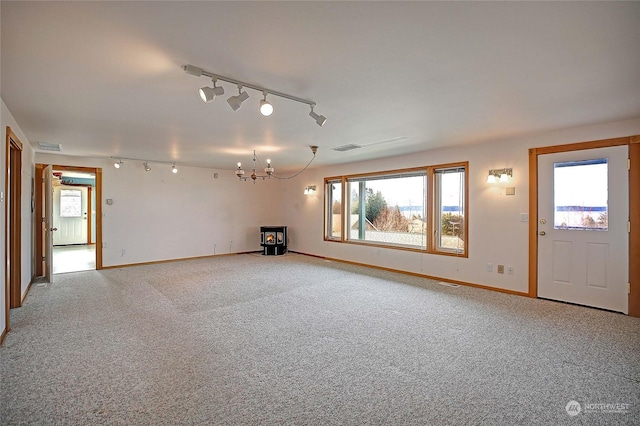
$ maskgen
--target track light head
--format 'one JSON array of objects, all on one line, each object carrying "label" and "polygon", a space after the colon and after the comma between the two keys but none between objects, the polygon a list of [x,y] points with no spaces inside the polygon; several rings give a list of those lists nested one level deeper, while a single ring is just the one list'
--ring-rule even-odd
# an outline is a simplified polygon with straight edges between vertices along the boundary
[{"label": "track light head", "polygon": [[263,92],[264,98],[264,99],[260,101],[260,108],[259,106],[260,111],[263,116],[270,116],[273,112],[273,107],[271,103],[266,100],[267,92],[265,91]]},{"label": "track light head", "polygon": [[273,106],[269,102],[265,100],[261,100],[260,103],[260,111],[263,116],[270,116],[273,112]]},{"label": "track light head", "polygon": [[172,166],[172,173],[176,174],[178,171],[178,169],[176,167],[175,162]]},{"label": "track light head", "polygon": [[242,87],[243,86],[239,85],[238,86],[239,95],[230,97],[227,101],[230,107],[235,111],[237,111],[241,106],[241,104],[249,98],[249,96],[246,91],[242,92]]},{"label": "track light head", "polygon": [[213,101],[215,97],[224,94],[224,89],[221,87],[204,87],[199,90],[200,97],[204,103],[209,103]]},{"label": "track light head", "polygon": [[311,105],[311,110],[309,114],[316,122],[321,128],[326,122],[326,117],[319,115],[313,111],[313,105]]},{"label": "track light head", "polygon": [[119,169],[123,163],[122,160],[120,160],[114,163],[114,167],[117,169]]},{"label": "track light head", "polygon": [[200,97],[204,103],[209,103],[213,101],[216,97],[224,94],[224,87],[216,87],[217,79],[212,77],[213,87],[206,86],[199,89],[199,93]]},{"label": "track light head", "polygon": [[146,161],[145,163],[144,161],[143,166],[146,172],[149,172],[151,169]]}]

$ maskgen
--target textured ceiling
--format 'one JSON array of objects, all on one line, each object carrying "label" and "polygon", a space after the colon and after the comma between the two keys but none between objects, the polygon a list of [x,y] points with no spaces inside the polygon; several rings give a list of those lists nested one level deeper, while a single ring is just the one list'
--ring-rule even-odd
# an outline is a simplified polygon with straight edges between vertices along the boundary
[{"label": "textured ceiling", "polygon": [[[39,142],[60,143],[63,154],[104,157],[117,156],[232,169],[237,161],[248,163],[255,148],[261,158],[271,157],[276,169],[303,167],[311,157],[310,145],[320,146],[315,164],[331,164],[369,159],[640,116],[640,2],[214,2],[1,2],[1,97],[37,151]],[[225,103],[228,96],[237,94],[237,87],[221,82],[226,94],[205,106],[196,93],[211,80],[188,75],[181,68],[187,63],[213,72],[317,102],[316,112],[329,118],[322,129],[308,116],[309,106],[270,96],[276,112],[268,119],[257,112],[261,93],[247,89],[250,97],[236,113]],[[353,143],[364,147],[341,153],[330,148]]]}]

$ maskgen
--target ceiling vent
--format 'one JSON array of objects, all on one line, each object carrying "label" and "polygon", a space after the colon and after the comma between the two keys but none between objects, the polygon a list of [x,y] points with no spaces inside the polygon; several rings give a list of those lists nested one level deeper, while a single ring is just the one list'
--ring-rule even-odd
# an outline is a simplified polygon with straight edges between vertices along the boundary
[{"label": "ceiling vent", "polygon": [[344,145],[332,148],[330,149],[333,150],[343,152],[361,148],[363,148],[363,146],[354,144],[348,144]]},{"label": "ceiling vent", "polygon": [[38,143],[40,150],[54,152],[60,152],[61,150],[61,144],[48,143],[44,142],[38,142]]}]

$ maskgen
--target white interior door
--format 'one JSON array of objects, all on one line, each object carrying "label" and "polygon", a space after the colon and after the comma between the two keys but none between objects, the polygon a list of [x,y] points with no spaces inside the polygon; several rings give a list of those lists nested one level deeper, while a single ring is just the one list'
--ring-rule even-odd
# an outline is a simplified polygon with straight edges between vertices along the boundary
[{"label": "white interior door", "polygon": [[53,222],[54,226],[57,230],[53,235],[53,245],[87,244],[88,240],[88,221],[87,200],[88,192],[86,187],[60,185],[54,188],[54,197]]},{"label": "white interior door", "polygon": [[52,166],[49,165],[44,168],[43,174],[44,178],[44,216],[42,221],[44,240],[43,244],[44,258],[44,275],[46,282],[52,282],[53,256],[53,233],[56,231],[52,224],[53,208]]},{"label": "white interior door", "polygon": [[538,156],[538,297],[562,301],[628,313],[628,302],[629,236],[628,231],[629,207],[628,146],[613,147],[548,154]]}]

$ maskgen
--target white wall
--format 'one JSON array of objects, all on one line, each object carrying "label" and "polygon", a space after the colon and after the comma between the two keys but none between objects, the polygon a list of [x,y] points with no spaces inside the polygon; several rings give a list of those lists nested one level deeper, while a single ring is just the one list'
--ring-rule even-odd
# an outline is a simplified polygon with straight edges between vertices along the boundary
[{"label": "white wall", "polygon": [[[112,159],[85,158],[36,153],[36,163],[102,168],[103,200],[103,266],[109,266],[210,255],[222,254],[260,250],[259,239],[259,226],[277,221],[279,210],[269,208],[273,203],[269,182],[248,183],[238,181],[232,170],[218,170],[182,166],[178,165],[179,172],[173,175],[170,164],[149,163],[152,170],[146,173],[140,161],[125,160],[120,169],[114,169]],[[106,205],[106,199],[113,199],[113,205]],[[214,178],[214,173],[218,173],[218,178]]]},{"label": "white wall", "polygon": [[[528,149],[533,148],[640,134],[640,118],[631,120],[558,131],[487,143],[427,151],[421,153],[363,162],[316,168],[307,171],[297,179],[285,181],[282,196],[285,206],[281,222],[289,225],[290,249],[304,253],[356,262],[520,292],[528,292],[528,223],[520,222],[520,213],[528,213]],[[324,201],[323,178],[333,176],[448,163],[469,160],[469,258],[462,258],[323,241],[323,205]],[[513,180],[507,185],[516,187],[515,196],[505,196],[504,186],[485,184],[489,168],[513,167]],[[486,263],[514,266],[514,275],[486,271]],[[303,196],[303,187],[315,184],[319,190],[312,196]]]},{"label": "white wall", "polygon": [[[30,188],[34,162],[74,166],[101,167],[103,171],[103,266],[111,266],[210,255],[219,254],[260,250],[258,229],[260,225],[288,224],[290,249],[299,252],[373,265],[522,292],[527,292],[528,244],[527,224],[520,222],[520,213],[528,212],[528,148],[640,134],[640,119],[596,125],[474,145],[435,150],[378,160],[309,169],[295,179],[254,183],[237,181],[232,170],[218,170],[180,166],[178,174],[171,174],[170,165],[151,163],[152,172],[145,172],[140,162],[126,161],[122,168],[114,169],[112,160],[104,158],[86,158],[36,153],[35,158],[28,141],[2,102],[2,135],[4,141],[6,125],[10,125],[24,144],[23,159],[23,292],[32,276]],[[323,240],[323,177],[446,163],[469,160],[469,259],[329,242]],[[487,185],[485,181],[489,168],[513,167],[514,176],[510,186],[516,186],[516,196],[505,196],[504,187]],[[514,267],[514,276],[486,272],[486,263],[510,265]],[[303,196],[303,187],[315,184],[319,190],[315,196]],[[6,159],[2,149],[0,164],[4,170]],[[0,314],[0,330],[5,329],[4,316]],[[4,222],[4,204],[0,214],[0,219]],[[3,290],[0,294],[0,303],[5,303]],[[113,199],[113,205],[106,205],[105,199]],[[4,259],[4,244],[1,244],[0,254]],[[4,192],[4,172],[0,181]],[[6,238],[2,225],[2,238]],[[4,276],[4,263],[0,272]]]},{"label": "white wall", "polygon": [[6,301],[6,296],[4,287],[5,281],[6,265],[4,261],[5,257],[5,242],[8,237],[5,232],[5,226],[7,202],[5,173],[6,167],[6,129],[8,125],[19,139],[23,146],[22,157],[22,198],[21,207],[22,211],[21,224],[21,294],[23,298],[32,278],[32,261],[33,215],[31,211],[31,180],[34,175],[34,151],[29,142],[2,100],[0,117],[1,129],[0,134],[2,138],[2,151],[0,158],[0,167],[2,171],[0,179],[0,190],[3,194],[0,206],[0,225],[2,240],[0,247],[0,257],[2,261],[0,267],[0,275],[3,285],[0,294],[0,304],[1,308],[0,321],[0,332],[5,329],[6,325],[4,313],[4,308]]}]

